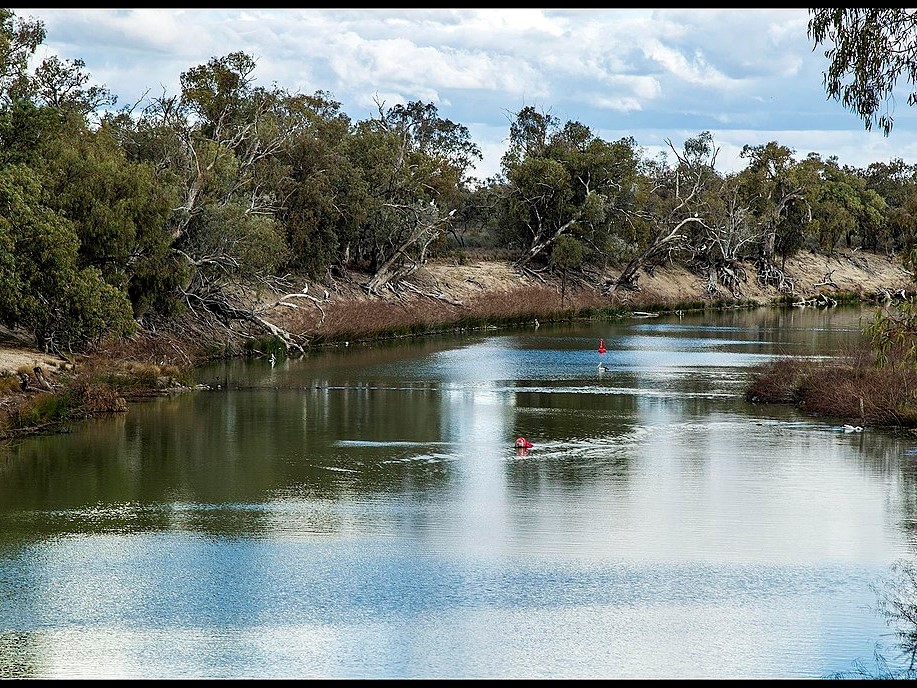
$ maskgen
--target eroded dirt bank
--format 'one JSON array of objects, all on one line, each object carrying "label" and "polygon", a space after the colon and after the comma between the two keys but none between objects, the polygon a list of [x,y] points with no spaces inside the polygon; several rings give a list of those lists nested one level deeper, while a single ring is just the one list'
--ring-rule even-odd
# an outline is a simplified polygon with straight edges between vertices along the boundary
[{"label": "eroded dirt bank", "polygon": [[[576,309],[625,307],[638,310],[649,305],[754,301],[763,305],[773,302],[782,295],[776,288],[759,284],[750,264],[736,294],[723,288],[711,293],[707,279],[678,266],[666,266],[640,274],[637,291],[618,290],[610,294],[572,282],[521,273],[506,261],[476,260],[432,262],[415,273],[399,293],[370,298],[357,281],[342,280],[330,285],[313,285],[310,294],[323,294],[320,303],[302,302],[298,308],[278,307],[265,315],[306,340],[318,343],[348,339],[372,338],[375,332],[394,331],[417,334],[441,324],[445,330],[455,323],[507,319],[531,313],[569,312]],[[793,298],[810,299],[824,293],[856,294],[866,300],[888,292],[912,291],[916,284],[897,258],[845,249],[830,256],[805,252],[787,261],[785,271],[794,284]],[[69,365],[66,359],[37,350],[14,333],[0,332],[0,372],[10,373],[39,366],[51,377]],[[132,344],[110,351],[110,355],[143,358],[152,363],[190,364],[195,358],[186,346],[199,335],[193,333],[183,345],[180,338],[160,341],[146,332]]]}]

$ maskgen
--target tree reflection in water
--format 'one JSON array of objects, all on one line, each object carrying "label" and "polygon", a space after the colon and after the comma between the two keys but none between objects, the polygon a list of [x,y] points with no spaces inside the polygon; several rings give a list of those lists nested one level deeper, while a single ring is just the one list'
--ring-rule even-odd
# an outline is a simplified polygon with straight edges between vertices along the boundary
[{"label": "tree reflection in water", "polygon": [[872,586],[878,597],[877,612],[884,618],[897,642],[886,650],[880,644],[875,648],[872,667],[860,660],[856,661],[852,670],[831,676],[832,678],[899,679],[917,679],[917,593],[917,560],[900,560],[891,566],[887,579],[880,585]]}]

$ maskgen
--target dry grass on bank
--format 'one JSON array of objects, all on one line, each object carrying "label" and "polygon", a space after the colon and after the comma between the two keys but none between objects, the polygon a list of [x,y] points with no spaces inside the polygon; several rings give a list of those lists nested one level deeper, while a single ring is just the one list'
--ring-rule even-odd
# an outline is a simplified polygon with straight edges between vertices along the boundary
[{"label": "dry grass on bank", "polygon": [[[520,272],[505,258],[479,256],[474,259],[432,261],[421,268],[395,293],[370,297],[363,288],[367,275],[352,275],[323,284],[314,283],[310,294],[323,294],[318,303],[303,298],[294,308],[276,306],[263,313],[266,319],[284,328],[307,346],[346,341],[421,335],[452,330],[526,325],[536,319],[544,323],[579,318],[611,318],[629,311],[690,309],[773,303],[781,294],[756,282],[751,271],[739,294],[711,293],[706,279],[678,265],[664,265],[640,274],[640,290],[603,294],[599,286],[616,275],[594,276],[592,286],[564,283],[555,275]],[[121,400],[162,393],[191,385],[194,367],[209,360],[247,354],[263,354],[279,344],[253,327],[233,323],[232,331],[214,322],[206,323],[186,314],[159,328],[145,330],[127,340],[107,342],[88,355],[66,359],[42,355],[11,333],[0,330],[0,430],[32,420],[40,426],[44,419],[120,410]],[[865,367],[848,376],[838,369],[814,369],[811,363],[783,363],[760,375],[759,399],[804,404],[811,412],[837,415],[877,423],[909,418],[913,382],[908,371],[876,373]],[[914,287],[899,261],[855,251],[838,251],[829,256],[803,254],[786,262],[796,287],[794,297],[805,298],[831,291],[824,278],[833,280],[835,293],[845,290],[866,299],[878,293]],[[32,371],[37,364],[54,385],[53,393],[21,391],[16,371]]]},{"label": "dry grass on bank", "polygon": [[834,417],[854,424],[911,427],[917,427],[917,368],[910,364],[897,361],[882,367],[875,366],[873,353],[866,349],[857,349],[831,360],[818,360],[795,358],[779,360],[763,365],[754,376],[746,394],[749,400],[755,402],[793,404],[814,415]]},{"label": "dry grass on bank", "polygon": [[42,389],[31,371],[24,369],[18,372],[29,377],[30,391],[22,390],[19,376],[0,375],[0,439],[9,439],[23,435],[57,431],[66,424],[95,416],[125,412],[130,401],[169,393],[189,386],[190,370],[168,364],[158,365],[136,361],[114,360],[99,356],[81,358],[76,366],[60,373],[51,380],[50,389]]},{"label": "dry grass on bank", "polygon": [[498,323],[525,318],[540,318],[546,321],[563,308],[559,292],[547,286],[528,286],[499,293],[477,295],[460,304],[443,299],[419,296],[408,300],[386,301],[366,299],[338,302],[327,307],[325,322],[315,324],[314,318],[304,319],[289,318],[284,325],[292,332],[304,332],[316,341],[357,340],[370,338],[383,334],[413,334],[465,326],[472,327],[483,322]]}]

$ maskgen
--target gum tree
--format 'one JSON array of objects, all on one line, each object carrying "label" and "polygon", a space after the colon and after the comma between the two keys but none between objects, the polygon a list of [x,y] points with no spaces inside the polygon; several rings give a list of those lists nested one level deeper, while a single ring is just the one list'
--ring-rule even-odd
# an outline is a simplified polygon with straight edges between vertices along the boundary
[{"label": "gum tree", "polygon": [[348,153],[350,162],[360,176],[353,182],[362,185],[365,220],[360,224],[354,241],[348,244],[347,259],[372,274],[365,286],[370,293],[378,293],[384,288],[396,289],[410,275],[425,262],[431,250],[444,239],[452,223],[473,163],[481,157],[479,148],[472,142],[467,128],[441,117],[434,104],[416,101],[389,107],[377,101],[377,116],[357,123],[349,140]]},{"label": "gum tree", "polygon": [[575,238],[587,251],[587,260],[604,266],[613,236],[629,234],[625,229],[633,216],[640,152],[633,139],[627,138],[612,142],[605,141],[580,122],[568,121],[562,126],[558,118],[529,106],[519,111],[510,126],[510,145],[501,162],[502,176],[501,228],[505,242],[522,253],[516,264],[527,269],[549,260],[554,245],[564,236]]},{"label": "gum tree", "polygon": [[894,123],[894,93],[900,78],[904,77],[908,91],[907,104],[912,107],[917,101],[917,10],[902,8],[814,8],[809,10],[808,36],[814,41],[814,49],[822,48],[829,64],[824,73],[824,87],[828,96],[859,116],[868,130],[876,127],[886,135],[891,133]]},{"label": "gum tree", "polygon": [[135,161],[148,161],[172,172],[180,197],[169,218],[169,247],[185,278],[176,292],[181,301],[208,327],[227,327],[238,320],[282,339],[288,348],[303,349],[293,336],[264,317],[263,292],[287,287],[275,277],[290,255],[277,215],[283,206],[283,190],[289,179],[290,165],[282,159],[296,133],[306,125],[296,97],[277,87],[264,88],[254,85],[255,59],[242,52],[235,52],[185,71],[181,76],[181,94],[152,98],[135,118],[129,111],[110,123],[129,155]]}]

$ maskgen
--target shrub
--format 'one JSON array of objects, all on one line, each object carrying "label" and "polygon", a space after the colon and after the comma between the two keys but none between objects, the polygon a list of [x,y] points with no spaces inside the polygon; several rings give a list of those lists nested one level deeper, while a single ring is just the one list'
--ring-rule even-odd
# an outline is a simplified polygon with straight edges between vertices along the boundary
[{"label": "shrub", "polygon": [[265,335],[260,337],[250,339],[245,342],[244,349],[248,355],[268,355],[273,354],[279,357],[287,356],[287,346],[281,338],[275,335]]},{"label": "shrub", "polygon": [[28,398],[17,410],[13,418],[13,426],[18,428],[40,426],[64,420],[70,415],[73,401],[70,392],[58,392],[60,393],[37,394]]},{"label": "shrub", "polygon": [[802,398],[805,390],[809,385],[809,380],[813,371],[813,362],[803,359],[782,359],[769,362],[757,368],[753,375],[745,395],[747,399],[754,402],[777,403],[798,403]]},{"label": "shrub", "polygon": [[8,372],[2,372],[0,375],[0,396],[13,394],[21,390],[21,386],[19,377]]},{"label": "shrub", "polygon": [[746,391],[746,398],[751,401],[760,402],[797,404],[812,414],[852,420],[865,424],[910,427],[917,426],[917,368],[905,362],[876,366],[874,353],[866,348],[846,352],[836,360],[826,361],[792,358],[770,362],[759,367],[754,374]]}]

